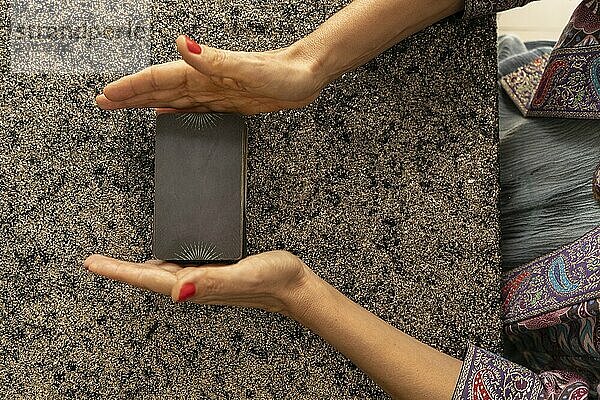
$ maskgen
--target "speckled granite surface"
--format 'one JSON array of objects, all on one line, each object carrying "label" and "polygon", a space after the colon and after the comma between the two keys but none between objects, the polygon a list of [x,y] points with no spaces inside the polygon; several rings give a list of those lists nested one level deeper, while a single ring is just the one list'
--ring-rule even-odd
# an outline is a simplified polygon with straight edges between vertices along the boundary
[{"label": "speckled granite surface", "polygon": [[[8,47],[1,46],[0,127],[0,393],[8,397],[57,398],[354,399],[385,398],[383,392],[345,358],[293,321],[261,311],[173,304],[169,299],[87,274],[80,264],[89,253],[98,252],[139,261],[150,256],[153,183],[153,112],[137,110],[106,112],[94,108],[93,97],[114,75],[62,76],[8,74]],[[498,268],[495,71],[495,32],[492,18],[469,22],[452,19],[420,33],[355,72],[346,74],[307,109],[248,118],[250,137],[248,218],[249,251],[285,248],[301,256],[318,273],[356,301],[404,331],[453,355],[461,355],[467,339],[495,351],[500,346]],[[178,33],[187,33],[202,42],[234,49],[266,49],[287,44],[306,33],[341,6],[342,2],[255,2],[236,0],[229,2],[165,2],[153,4],[155,63],[176,58],[173,41]],[[6,2],[4,6],[2,35],[7,36]]]}]

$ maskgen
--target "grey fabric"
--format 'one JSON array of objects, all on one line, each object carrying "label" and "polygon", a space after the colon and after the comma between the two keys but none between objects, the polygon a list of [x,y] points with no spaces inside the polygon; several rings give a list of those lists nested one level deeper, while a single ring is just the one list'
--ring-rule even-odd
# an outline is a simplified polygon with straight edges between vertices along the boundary
[{"label": "grey fabric", "polygon": [[[511,268],[529,261],[572,241],[600,224],[600,207],[593,197],[592,188],[592,179],[600,158],[600,123],[594,120],[542,119],[524,118],[504,91],[500,87],[499,96],[500,145],[499,150],[500,180],[501,189],[499,201],[502,238],[501,247],[504,268]],[[552,51],[553,42],[538,42],[523,44],[517,37],[499,37],[499,75],[508,74],[543,53]]]}]

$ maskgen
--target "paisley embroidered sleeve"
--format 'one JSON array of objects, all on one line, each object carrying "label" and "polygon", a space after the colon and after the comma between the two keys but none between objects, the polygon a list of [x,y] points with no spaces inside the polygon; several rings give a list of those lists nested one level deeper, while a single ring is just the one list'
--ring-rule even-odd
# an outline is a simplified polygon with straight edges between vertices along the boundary
[{"label": "paisley embroidered sleeve", "polygon": [[[545,386],[553,387],[553,392],[566,397],[555,396],[550,399],[598,399],[597,394],[593,396],[590,388],[600,388],[600,299],[600,225],[573,242],[533,261],[503,274],[503,321],[505,337],[505,353],[510,359],[535,371],[552,371],[539,374]],[[573,371],[558,373],[555,371]]]},{"label": "paisley embroidered sleeve", "polygon": [[494,13],[525,5],[535,0],[465,0],[465,11],[464,18],[471,18]]},{"label": "paisley embroidered sleeve", "polygon": [[470,345],[467,352],[452,400],[501,400],[508,399],[531,400],[544,400],[544,386],[539,376],[525,368],[475,346]]},{"label": "paisley embroidered sleeve", "polygon": [[587,381],[579,375],[570,372],[560,371],[550,371],[537,374],[521,366],[470,344],[468,349],[452,400],[560,400],[564,399],[573,400],[584,400],[589,398],[590,392],[590,387]]}]

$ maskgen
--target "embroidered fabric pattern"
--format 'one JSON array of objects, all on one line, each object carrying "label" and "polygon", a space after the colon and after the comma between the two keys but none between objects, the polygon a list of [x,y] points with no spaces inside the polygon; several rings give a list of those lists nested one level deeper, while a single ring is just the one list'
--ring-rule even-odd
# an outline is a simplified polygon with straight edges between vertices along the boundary
[{"label": "embroidered fabric pattern", "polygon": [[556,117],[566,117],[588,119],[600,119],[600,86],[596,87],[594,83],[595,78],[600,76],[600,46],[554,50],[551,56],[547,67],[536,92],[529,106],[527,116]]},{"label": "embroidered fabric pattern", "polygon": [[583,302],[600,297],[600,281],[598,277],[600,273],[600,226],[599,226],[571,244],[537,259],[530,263],[506,273],[503,277],[503,287],[502,292],[505,323],[510,324],[568,307]]},{"label": "embroidered fabric pattern", "polygon": [[[539,77],[540,60],[536,60],[531,64],[516,71],[501,79],[501,84],[525,116],[578,118],[589,119],[600,119],[600,0],[584,0],[577,8],[562,34],[547,62],[543,76]],[[531,97],[531,88],[534,84],[538,87]],[[518,87],[524,83],[526,88]],[[532,76],[525,77],[528,72]]]},{"label": "embroidered fabric pattern", "polygon": [[562,371],[549,371],[539,375],[543,383],[545,389],[543,399],[548,400],[588,400],[590,393],[589,387],[585,380],[576,374]]},{"label": "embroidered fabric pattern", "polygon": [[597,0],[583,0],[575,11],[556,45],[556,49],[563,48],[571,48],[592,46],[596,46],[600,44],[600,2]]},{"label": "embroidered fabric pattern", "polygon": [[474,346],[469,346],[453,396],[452,400],[579,400],[588,399],[589,387],[586,381],[577,374],[563,371],[549,371],[538,375],[527,369],[491,353]]},{"label": "embroidered fabric pattern", "polygon": [[469,346],[452,400],[502,400],[506,399],[523,400],[535,400],[544,399],[543,392],[544,386],[540,378],[527,369],[498,356],[474,346]]},{"label": "embroidered fabric pattern", "polygon": [[597,366],[600,365],[600,324],[598,323],[599,307],[598,299],[588,301],[564,308],[539,316],[505,326],[506,337],[512,346],[514,354],[508,354],[511,358],[519,361],[536,371],[553,369],[577,371],[586,378],[588,382],[600,383],[600,371]]},{"label": "embroidered fabric pattern", "polygon": [[465,11],[464,18],[471,18],[494,13],[525,5],[536,0],[465,0]]},{"label": "embroidered fabric pattern", "polygon": [[501,78],[500,83],[506,92],[517,106],[523,115],[527,117],[529,103],[534,96],[549,59],[549,54],[545,54],[535,59],[531,63],[519,68],[515,71]]}]

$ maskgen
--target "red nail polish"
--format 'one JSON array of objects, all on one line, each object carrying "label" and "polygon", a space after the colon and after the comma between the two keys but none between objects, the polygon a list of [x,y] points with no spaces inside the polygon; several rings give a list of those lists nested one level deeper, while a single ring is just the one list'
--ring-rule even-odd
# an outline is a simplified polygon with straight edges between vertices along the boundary
[{"label": "red nail polish", "polygon": [[202,49],[195,41],[190,38],[186,36],[186,43],[188,50],[192,53],[197,54],[201,54],[202,50]]},{"label": "red nail polish", "polygon": [[195,285],[192,283],[186,283],[181,286],[178,302],[179,301],[184,301],[195,295],[196,291]]}]

